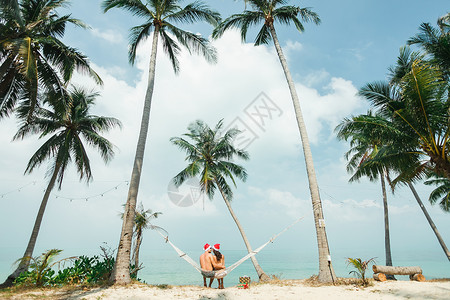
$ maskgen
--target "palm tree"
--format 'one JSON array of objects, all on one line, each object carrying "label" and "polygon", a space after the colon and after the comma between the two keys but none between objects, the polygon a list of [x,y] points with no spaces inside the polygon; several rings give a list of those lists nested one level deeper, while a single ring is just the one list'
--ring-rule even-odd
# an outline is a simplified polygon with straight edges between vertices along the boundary
[{"label": "palm tree", "polygon": [[[134,232],[133,234],[135,238],[133,254],[134,268],[135,269],[131,272],[136,274],[141,268],[139,264],[139,252],[143,237],[143,230],[149,228],[154,229],[165,230],[160,227],[151,224],[151,220],[156,218],[163,213],[159,212],[154,212],[150,209],[145,210],[142,203],[137,206],[135,213],[134,228]],[[124,215],[122,212],[121,216],[122,220]]]},{"label": "palm tree", "polygon": [[377,131],[385,132],[382,139],[383,148],[364,164],[381,165],[399,174],[392,182],[394,186],[398,183],[404,183],[409,187],[428,221],[448,259],[450,260],[450,253],[436,227],[411,182],[413,182],[428,176],[433,173],[440,177],[449,178],[450,164],[448,150],[448,138],[450,131],[448,120],[448,111],[450,103],[446,99],[449,84],[441,70],[428,62],[422,61],[420,54],[412,53],[406,48],[402,48],[396,67],[390,68],[391,74],[391,81],[370,83],[361,88],[360,95],[366,98],[379,113],[385,117],[381,123],[376,119],[371,119],[367,122],[354,123],[368,132]]},{"label": "palm tree", "polygon": [[116,126],[121,126],[121,122],[114,118],[91,115],[90,110],[98,93],[91,93],[79,88],[73,88],[62,102],[59,94],[49,93],[44,102],[49,108],[37,107],[32,123],[26,122],[26,108],[22,115],[24,121],[14,137],[15,140],[24,138],[32,134],[40,134],[40,138],[51,135],[47,141],[35,152],[28,163],[25,173],[29,173],[49,159],[51,163],[50,172],[51,176],[43,197],[27,247],[18,268],[10,275],[2,286],[10,286],[18,275],[27,269],[34,249],[45,210],[50,194],[56,184],[60,190],[65,172],[70,162],[74,161],[81,179],[85,179],[88,183],[92,179],[91,166],[85,147],[85,142],[98,150],[106,164],[114,155],[113,146],[107,139],[99,134],[108,131]]},{"label": "palm tree", "polygon": [[136,276],[139,269],[139,252],[143,237],[143,230],[148,228],[155,229],[157,228],[162,229],[159,227],[151,224],[151,220],[158,217],[158,215],[163,214],[160,212],[154,212],[153,213],[151,209],[145,210],[141,202],[136,210],[135,215],[135,244],[133,256],[134,260],[135,270]]},{"label": "palm tree", "polygon": [[[425,176],[425,171],[430,170],[443,177],[450,178],[450,162],[447,144],[450,128],[448,123],[450,103],[446,98],[446,94],[449,84],[443,77],[442,72],[426,62],[416,60],[411,66],[411,70],[403,76],[399,85],[391,89],[389,83],[369,83],[360,90],[360,94],[370,102],[374,108],[379,110],[390,116],[389,124],[373,124],[373,126],[382,126],[394,134],[386,136],[384,143],[394,146],[398,154],[408,154],[416,157],[416,161],[422,161],[413,172],[404,173],[403,179],[417,179]],[[399,165],[392,159],[391,163],[398,169]],[[409,174],[409,178],[404,177]]]},{"label": "palm tree", "polygon": [[35,108],[38,104],[38,92],[43,90],[63,94],[63,90],[69,81],[75,69],[83,71],[92,76],[98,83],[102,83],[98,75],[91,69],[87,58],[77,50],[64,44],[60,39],[64,36],[66,25],[70,23],[83,28],[88,27],[78,19],[73,19],[69,15],[59,16],[55,10],[68,4],[68,0],[30,0],[12,1],[3,0],[0,4],[0,11],[2,15],[2,21],[0,21],[0,30],[2,37],[0,41],[0,118],[7,116],[12,112],[18,101],[25,98],[30,101],[29,110],[27,119],[30,123]]},{"label": "palm tree", "polygon": [[[370,122],[369,118],[383,118],[380,116],[375,116],[369,111],[367,115],[357,116],[349,119],[345,118],[336,128],[338,139],[349,141],[350,138],[350,145],[351,149],[345,154],[345,158],[349,161],[347,165],[347,171],[354,173],[349,181],[357,181],[364,175],[368,177],[370,181],[375,181],[379,176],[381,184],[383,201],[385,236],[385,257],[387,266],[392,266],[392,259],[390,241],[389,218],[385,178],[390,182],[386,168],[377,166],[373,164],[363,164],[378,153],[379,149],[383,146],[382,141],[382,134],[383,132],[381,127],[375,128],[379,130],[364,131],[365,127],[361,126],[363,130],[355,129],[354,122],[363,123]],[[394,275],[388,275],[387,279],[395,280]]]},{"label": "palm tree", "polygon": [[303,147],[312,202],[319,253],[319,281],[324,282],[330,282],[334,280],[335,276],[331,261],[325,226],[323,211],[309,141],[299,101],[294,82],[291,75],[284,55],[278,39],[274,24],[275,21],[285,25],[293,23],[298,31],[301,32],[305,29],[301,21],[308,22],[312,21],[316,24],[320,24],[320,18],[316,13],[307,8],[302,8],[295,6],[279,6],[286,4],[287,0],[248,0],[247,3],[254,11],[246,10],[242,13],[233,15],[224,20],[213,32],[213,37],[218,38],[228,29],[235,28],[240,30],[242,40],[245,41],[249,27],[262,22],[263,24],[255,40],[255,46],[269,43],[272,38],[290,90],[290,91],[299,130]]},{"label": "palm tree", "polygon": [[[251,246],[241,225],[230,204],[233,194],[232,190],[227,182],[228,177],[236,187],[235,176],[245,182],[247,175],[247,171],[243,167],[232,162],[235,157],[241,159],[248,160],[249,156],[248,152],[234,147],[232,143],[240,131],[233,128],[228,130],[223,134],[220,133],[223,126],[223,120],[219,121],[213,130],[202,121],[198,120],[188,126],[189,133],[185,134],[192,142],[180,137],[174,137],[170,139],[172,143],[187,153],[186,160],[190,164],[173,178],[174,185],[178,187],[188,179],[200,174],[200,189],[212,200],[217,188],[219,190],[231,215],[237,226],[243,239],[249,254],[253,251]],[[263,271],[254,255],[251,259],[260,280],[265,281],[270,279]]]},{"label": "palm tree", "polygon": [[182,45],[190,51],[201,54],[210,62],[216,62],[215,50],[209,44],[207,40],[199,35],[181,29],[175,26],[174,22],[182,24],[193,23],[199,21],[205,21],[215,26],[220,19],[219,13],[212,10],[201,2],[195,2],[187,5],[183,8],[179,6],[180,0],[103,0],[102,5],[105,12],[113,8],[122,8],[137,16],[145,18],[145,24],[136,26],[131,29],[130,39],[129,62],[134,64],[138,45],[153,33],[151,54],[149,66],[149,74],[139,135],[125,211],[115,267],[111,279],[115,284],[127,284],[131,282],[129,266],[135,210],[149,124],[150,113],[155,77],[156,58],[158,42],[158,38],[161,38],[164,50],[171,60],[173,68],[176,74],[179,70],[179,62],[177,58]]}]

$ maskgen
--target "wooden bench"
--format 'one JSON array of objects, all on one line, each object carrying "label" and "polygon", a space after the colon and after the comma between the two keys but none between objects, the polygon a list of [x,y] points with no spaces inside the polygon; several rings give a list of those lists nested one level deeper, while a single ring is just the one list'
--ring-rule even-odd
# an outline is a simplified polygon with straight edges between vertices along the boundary
[{"label": "wooden bench", "polygon": [[383,266],[379,265],[373,265],[372,268],[374,273],[373,278],[378,281],[386,281],[386,275],[409,275],[410,280],[421,281],[421,282],[425,281],[425,277],[422,273],[422,269],[419,266],[409,267]]}]

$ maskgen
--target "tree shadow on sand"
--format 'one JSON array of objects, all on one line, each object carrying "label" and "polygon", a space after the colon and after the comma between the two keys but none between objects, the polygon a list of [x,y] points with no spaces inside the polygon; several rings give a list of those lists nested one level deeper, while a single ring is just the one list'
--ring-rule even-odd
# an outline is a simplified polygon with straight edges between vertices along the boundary
[{"label": "tree shadow on sand", "polygon": [[215,296],[202,296],[197,299],[201,300],[229,300],[231,299],[227,294],[226,292],[221,292],[223,293],[220,293]]}]

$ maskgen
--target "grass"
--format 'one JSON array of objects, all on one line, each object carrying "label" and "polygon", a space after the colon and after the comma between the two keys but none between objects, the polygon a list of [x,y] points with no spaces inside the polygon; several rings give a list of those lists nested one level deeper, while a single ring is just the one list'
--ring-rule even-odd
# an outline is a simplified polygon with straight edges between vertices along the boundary
[{"label": "grass", "polygon": [[450,280],[450,278],[437,278],[435,279],[429,279],[428,281],[428,279],[425,281],[432,282],[449,282]]},{"label": "grass", "polygon": [[[318,277],[317,275],[314,275],[309,278],[304,280],[303,283],[304,285],[313,287],[330,286],[334,285],[338,286],[345,285],[352,285],[360,287],[364,287],[364,284],[360,278],[345,278],[339,277],[335,279],[334,284],[333,282],[329,283],[325,283],[319,282]],[[373,286],[373,279],[366,279],[368,282],[367,286]]]},{"label": "grass", "polygon": [[87,292],[94,289],[105,289],[109,287],[109,284],[82,284],[80,285],[66,285],[62,287],[44,287],[16,286],[0,290],[0,299],[5,299],[64,299],[68,296],[75,293],[82,293]]}]

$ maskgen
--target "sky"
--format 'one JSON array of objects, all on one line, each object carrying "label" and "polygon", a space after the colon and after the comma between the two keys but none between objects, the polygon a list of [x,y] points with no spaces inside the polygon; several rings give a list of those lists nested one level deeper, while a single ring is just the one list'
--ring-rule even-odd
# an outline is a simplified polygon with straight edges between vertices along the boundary
[{"label": "sky", "polygon": [[[212,43],[218,51],[218,62],[212,66],[200,57],[183,52],[180,57],[181,72],[176,76],[162,50],[158,52],[155,83],[149,132],[138,199],[145,208],[164,213],[153,223],[168,231],[173,242],[183,249],[201,249],[204,243],[221,243],[224,251],[245,248],[240,235],[219,194],[212,200],[199,196],[187,185],[176,191],[170,184],[171,179],[186,166],[183,153],[169,142],[170,137],[184,135],[190,122],[201,119],[213,127],[221,118],[226,126],[242,125],[252,132],[251,143],[244,144],[250,155],[250,161],[237,161],[248,170],[247,182],[237,182],[232,205],[253,247],[257,247],[298,218],[304,218],[271,245],[272,249],[293,248],[301,254],[317,253],[314,223],[301,142],[287,85],[273,45],[253,47],[254,31],[250,31],[248,40],[242,44],[238,32],[231,31]],[[364,180],[350,184],[344,154],[348,149],[348,143],[337,141],[334,129],[343,118],[363,113],[368,109],[367,103],[356,95],[359,88],[368,82],[386,79],[387,68],[395,62],[400,47],[417,32],[420,24],[426,22],[436,24],[437,18],[447,13],[448,1],[404,1],[311,0],[289,2],[316,11],[322,20],[321,25],[305,24],[305,32],[300,34],[293,28],[276,24],[280,41],[297,88],[310,140],[323,207],[331,254],[334,260],[354,255],[384,258],[384,227],[380,183]],[[85,53],[105,83],[102,87],[96,86],[88,77],[77,74],[71,83],[100,91],[100,96],[93,111],[96,115],[117,117],[124,126],[105,135],[115,144],[115,158],[106,166],[95,151],[89,150],[94,180],[90,183],[80,182],[74,168],[67,169],[62,189],[52,191],[38,239],[35,254],[51,248],[67,249],[70,253],[96,251],[103,242],[117,248],[122,222],[119,215],[126,200],[147,82],[150,45],[147,41],[139,49],[136,63],[132,66],[127,62],[128,28],[144,22],[116,8],[105,14],[101,11],[100,1],[76,0],[64,11],[90,25],[90,30],[68,27],[63,41]],[[0,257],[8,253],[16,259],[24,252],[47,182],[45,164],[31,174],[24,175],[27,161],[44,141],[34,138],[18,141],[12,141],[18,122],[11,118],[0,120],[0,140],[2,147],[0,178]],[[393,261],[416,251],[431,251],[444,265],[448,262],[418,205],[407,188],[401,186],[394,194],[388,193]],[[450,245],[450,216],[426,201],[431,189],[419,183],[416,188],[445,241]],[[242,1],[215,0],[206,2],[225,16],[244,10]],[[158,235],[148,230],[143,243],[144,252],[167,248]],[[209,37],[212,29],[209,25],[201,24],[183,27]],[[189,206],[177,204],[177,195],[196,202]],[[261,119],[252,114],[257,106],[267,115]]]}]

